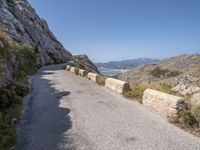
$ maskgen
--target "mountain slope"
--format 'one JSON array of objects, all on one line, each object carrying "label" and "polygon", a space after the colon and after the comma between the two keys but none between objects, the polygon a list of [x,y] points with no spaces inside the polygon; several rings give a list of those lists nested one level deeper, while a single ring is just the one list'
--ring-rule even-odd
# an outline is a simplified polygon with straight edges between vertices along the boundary
[{"label": "mountain slope", "polygon": [[198,91],[200,86],[200,54],[189,55],[185,54],[179,56],[166,59],[152,64],[142,65],[128,72],[126,72],[119,76],[120,79],[127,80],[132,83],[150,83],[155,82],[164,83],[169,85],[173,87],[174,89],[182,94],[186,94],[193,93]]}]

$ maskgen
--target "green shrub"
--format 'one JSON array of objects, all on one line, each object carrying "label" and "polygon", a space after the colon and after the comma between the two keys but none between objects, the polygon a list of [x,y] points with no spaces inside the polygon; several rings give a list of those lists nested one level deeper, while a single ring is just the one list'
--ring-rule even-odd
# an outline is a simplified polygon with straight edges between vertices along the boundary
[{"label": "green shrub", "polygon": [[154,68],[151,72],[150,70],[150,75],[151,75],[157,78],[166,77],[172,77],[177,76],[181,73],[178,71],[171,71],[167,69],[160,69],[160,67],[158,67]]},{"label": "green shrub", "polygon": [[184,109],[186,110],[181,111],[178,115],[179,119],[179,122],[186,126],[187,127],[195,126],[197,123],[197,121],[193,114],[192,114],[190,110]]},{"label": "green shrub", "polygon": [[16,82],[17,81],[13,82],[12,83],[10,86],[10,88],[15,91],[17,92],[15,93],[19,96],[23,97],[27,95],[29,91],[29,88],[28,83],[24,83]]},{"label": "green shrub", "polygon": [[107,78],[103,76],[98,76],[100,77],[97,77],[96,83],[102,86],[104,86]]},{"label": "green shrub", "polygon": [[191,128],[196,127],[198,126],[198,122],[194,115],[191,111],[191,109],[187,108],[182,110],[181,110],[177,116],[173,116],[169,118],[169,121],[176,124],[180,124],[182,127],[187,128]]},{"label": "green shrub", "polygon": [[19,67],[18,65],[18,70],[19,70],[16,75],[16,77],[22,77],[26,76],[26,74],[28,75],[33,74],[37,71],[38,67],[36,63],[37,59],[35,58],[37,58],[35,52],[33,48],[27,45],[21,44],[20,43],[17,47],[16,52],[16,57]]},{"label": "green shrub", "polygon": [[10,150],[16,142],[16,138],[15,131],[12,126],[9,125],[0,121],[0,149],[3,150]]},{"label": "green shrub", "polygon": [[0,47],[0,55],[7,61],[9,53],[9,49],[11,46],[12,45],[10,37],[4,32],[0,30],[0,43],[1,41],[3,45],[1,46]]},{"label": "green shrub", "polygon": [[124,96],[128,98],[137,100],[139,103],[142,103],[143,91],[144,93],[145,87],[143,86],[138,84],[134,84],[132,87],[132,89],[130,91],[123,93]]},{"label": "green shrub", "polygon": [[10,107],[12,105],[16,104],[20,104],[22,103],[22,99],[21,97],[17,95],[16,91],[14,89],[6,88],[0,88],[0,108],[2,109]]}]

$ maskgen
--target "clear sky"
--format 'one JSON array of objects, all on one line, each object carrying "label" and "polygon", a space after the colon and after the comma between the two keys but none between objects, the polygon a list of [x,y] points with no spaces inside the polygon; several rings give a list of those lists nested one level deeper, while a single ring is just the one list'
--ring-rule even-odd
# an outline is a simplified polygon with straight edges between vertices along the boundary
[{"label": "clear sky", "polygon": [[36,10],[37,13],[48,22],[50,28],[66,49],[70,50],[74,54],[86,54],[95,62],[136,58],[141,57],[160,58],[164,58],[177,55],[184,53],[200,53],[200,0],[28,0]]}]

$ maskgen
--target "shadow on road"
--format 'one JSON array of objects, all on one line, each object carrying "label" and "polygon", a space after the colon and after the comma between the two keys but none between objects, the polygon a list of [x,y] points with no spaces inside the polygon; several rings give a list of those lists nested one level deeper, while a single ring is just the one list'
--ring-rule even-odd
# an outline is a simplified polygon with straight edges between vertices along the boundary
[{"label": "shadow on road", "polygon": [[56,70],[60,70],[60,68],[56,68],[52,67],[45,67],[45,69],[41,69],[32,79],[32,88],[30,94],[25,98],[24,103],[24,111],[22,115],[22,118],[18,126],[17,131],[18,139],[18,143],[16,146],[16,150],[50,150],[65,149],[70,150],[75,148],[73,144],[73,140],[68,132],[72,127],[72,122],[69,115],[70,110],[64,106],[61,107],[60,101],[66,101],[69,94],[70,96],[70,91],[59,91],[54,88],[51,78],[56,72]]}]

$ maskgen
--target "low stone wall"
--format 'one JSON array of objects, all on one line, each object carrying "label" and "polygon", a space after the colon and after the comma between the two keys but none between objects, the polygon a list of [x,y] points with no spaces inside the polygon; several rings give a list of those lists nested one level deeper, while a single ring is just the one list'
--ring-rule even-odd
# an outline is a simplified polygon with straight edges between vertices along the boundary
[{"label": "low stone wall", "polygon": [[119,80],[111,78],[107,78],[105,83],[105,87],[109,88],[121,94],[130,90],[130,85],[126,82]]},{"label": "low stone wall", "polygon": [[76,68],[71,66],[70,68],[70,72],[76,73],[75,72]]},{"label": "low stone wall", "polygon": [[87,76],[88,79],[92,81],[97,82],[97,81],[100,76],[100,75],[95,73],[89,72]]},{"label": "low stone wall", "polygon": [[83,77],[87,76],[88,72],[84,70],[80,69],[79,70],[79,75]]},{"label": "low stone wall", "polygon": [[193,94],[193,95],[190,101],[191,107],[194,109],[200,107],[200,93],[197,93]]},{"label": "low stone wall", "polygon": [[144,92],[143,99],[143,104],[149,106],[158,111],[166,116],[176,116],[180,110],[187,106],[184,100],[180,97],[172,95],[155,90],[150,89],[146,89]]}]

